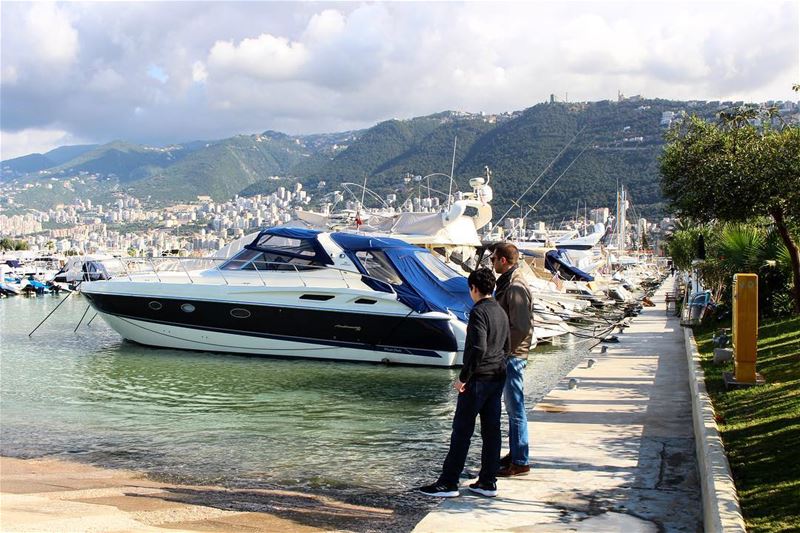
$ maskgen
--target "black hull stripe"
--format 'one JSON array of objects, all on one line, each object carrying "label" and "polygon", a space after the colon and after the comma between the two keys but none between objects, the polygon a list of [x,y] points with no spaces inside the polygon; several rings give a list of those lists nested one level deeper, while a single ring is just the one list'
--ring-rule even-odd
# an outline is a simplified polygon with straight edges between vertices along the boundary
[{"label": "black hull stripe", "polygon": [[111,315],[134,325],[155,334],[186,342],[196,342],[219,348],[235,348],[230,346],[191,339],[187,339],[146,328],[138,324],[132,324],[130,320],[168,326],[180,327],[194,330],[228,334],[242,336],[303,343],[321,345],[326,347],[315,348],[311,347],[281,349],[281,351],[305,351],[322,350],[334,347],[383,352],[399,355],[410,355],[433,358],[443,358],[440,354],[435,351],[386,346],[374,346],[361,344],[294,336],[294,337],[274,335],[254,332],[245,332],[238,330],[228,330],[221,328],[202,327],[192,325],[144,319],[137,317],[118,315]]}]

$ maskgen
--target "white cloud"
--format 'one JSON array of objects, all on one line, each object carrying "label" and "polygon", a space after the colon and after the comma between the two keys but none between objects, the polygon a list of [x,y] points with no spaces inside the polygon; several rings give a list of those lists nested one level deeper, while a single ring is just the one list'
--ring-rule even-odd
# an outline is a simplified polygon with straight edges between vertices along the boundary
[{"label": "white cloud", "polygon": [[71,25],[69,13],[53,4],[49,3],[36,3],[31,6],[25,21],[25,31],[29,38],[28,44],[36,53],[36,59],[50,65],[67,66],[75,60],[78,52],[78,31]]},{"label": "white cloud", "polygon": [[18,79],[18,75],[17,68],[13,65],[2,65],[2,74],[1,83],[4,85],[11,85],[16,84]]},{"label": "white cloud", "polygon": [[301,43],[291,42],[286,38],[273,36],[268,34],[263,34],[255,38],[243,39],[237,46],[231,41],[217,41],[211,49],[208,59],[208,66],[227,74],[238,74],[268,80],[277,80],[288,79],[295,75],[306,61],[308,56],[305,46]]},{"label": "white cloud", "polygon": [[208,73],[204,64],[200,61],[195,61],[192,66],[192,80],[198,83],[202,83],[206,81],[208,77]]},{"label": "white cloud", "polygon": [[320,13],[314,14],[311,18],[303,35],[304,40],[312,42],[323,42],[332,38],[342,33],[345,28],[346,22],[346,18],[341,12],[331,9],[326,9]]},{"label": "white cloud", "polygon": [[0,129],[0,161],[34,153],[44,153],[57,147],[72,144],[84,144],[66,131],[57,129],[28,129],[16,132],[10,132]]},{"label": "white cloud", "polygon": [[763,3],[623,1],[562,2],[541,1],[528,3],[474,2],[285,3],[281,2],[66,3],[57,5],[10,2],[2,4],[2,130],[63,130],[89,139],[124,139],[150,143],[219,138],[232,134],[276,129],[296,133],[366,127],[386,118],[416,116],[448,109],[492,112],[522,109],[547,99],[551,92],[575,100],[614,99],[618,92],[673,99],[799,99],[789,88],[798,81],[798,4],[787,0]]},{"label": "white cloud", "polygon": [[125,78],[112,68],[104,68],[93,74],[86,86],[86,88],[90,90],[102,93],[110,92],[119,90],[125,86]]}]

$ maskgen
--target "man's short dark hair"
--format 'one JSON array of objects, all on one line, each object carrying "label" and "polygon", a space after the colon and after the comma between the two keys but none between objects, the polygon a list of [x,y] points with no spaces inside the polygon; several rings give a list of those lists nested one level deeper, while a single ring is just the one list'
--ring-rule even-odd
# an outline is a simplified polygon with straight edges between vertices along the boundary
[{"label": "man's short dark hair", "polygon": [[505,258],[507,263],[511,265],[516,265],[519,259],[519,253],[518,248],[514,244],[507,242],[503,242],[494,244],[493,254],[497,257]]},{"label": "man's short dark hair", "polygon": [[468,284],[470,288],[474,288],[483,295],[491,295],[495,288],[496,280],[494,274],[490,268],[480,268],[470,273],[468,280]]}]

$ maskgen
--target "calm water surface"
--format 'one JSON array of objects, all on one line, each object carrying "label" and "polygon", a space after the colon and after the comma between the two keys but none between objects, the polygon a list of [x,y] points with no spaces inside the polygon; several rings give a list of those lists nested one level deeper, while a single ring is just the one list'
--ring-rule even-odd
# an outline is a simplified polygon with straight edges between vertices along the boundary
[{"label": "calm water surface", "polygon": [[[30,339],[28,334],[64,296],[17,297],[0,300],[0,454],[18,457],[57,456],[106,466],[138,469],[160,478],[185,482],[300,489],[397,501],[412,487],[436,478],[446,451],[456,396],[450,385],[458,373],[454,370],[274,359],[156,349],[125,342],[98,317],[86,326],[94,311],[90,311],[77,332],[73,331],[87,306],[85,298],[73,294]],[[531,404],[539,399],[586,355],[584,343],[540,348],[533,353],[526,373],[526,396]],[[467,473],[478,471],[480,439],[475,438]]]}]

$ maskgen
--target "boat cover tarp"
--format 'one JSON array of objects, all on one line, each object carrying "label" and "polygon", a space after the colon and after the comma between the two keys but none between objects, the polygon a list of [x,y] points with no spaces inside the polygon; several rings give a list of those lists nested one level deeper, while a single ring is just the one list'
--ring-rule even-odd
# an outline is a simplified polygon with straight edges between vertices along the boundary
[{"label": "boat cover tarp", "polygon": [[111,278],[104,264],[100,261],[88,260],[82,264],[82,279],[86,281],[92,281],[107,280]]},{"label": "boat cover tarp", "polygon": [[594,281],[594,277],[569,263],[563,250],[551,250],[546,253],[545,265],[551,272],[555,273],[559,271],[566,272],[576,280],[589,282]]},{"label": "boat cover tarp", "polygon": [[[419,312],[437,311],[442,312],[450,311],[461,320],[466,322],[473,303],[470,297],[466,278],[459,275],[444,281],[438,278],[420,259],[419,254],[431,254],[426,250],[410,245],[398,239],[377,237],[347,233],[332,233],[331,236],[336,243],[341,246],[363,273],[367,274],[356,257],[355,252],[377,250],[384,252],[390,260],[403,281],[400,285],[392,284],[393,289],[397,292],[400,301]],[[371,279],[364,279],[370,285]],[[443,268],[450,268],[443,264]]]}]

